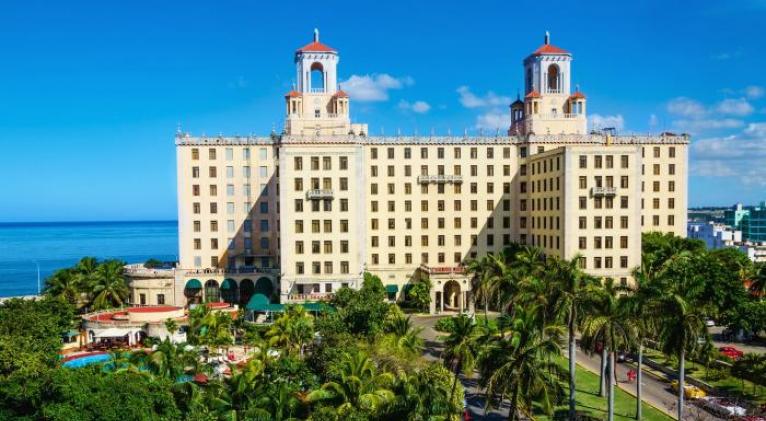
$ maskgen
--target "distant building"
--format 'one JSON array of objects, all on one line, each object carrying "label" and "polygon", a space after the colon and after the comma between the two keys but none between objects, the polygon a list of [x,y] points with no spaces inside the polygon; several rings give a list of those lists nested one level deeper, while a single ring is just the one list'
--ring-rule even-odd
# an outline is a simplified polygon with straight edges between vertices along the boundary
[{"label": "distant building", "polygon": [[751,206],[745,207],[739,202],[730,209],[725,212],[725,223],[733,228],[742,230],[743,241],[756,242],[766,242],[766,202],[762,201],[758,206]]},{"label": "distant building", "polygon": [[766,243],[748,243],[750,242],[739,245],[739,249],[743,252],[754,262],[766,262]]},{"label": "distant building", "polygon": [[689,222],[687,228],[687,237],[690,238],[703,240],[709,249],[718,249],[726,247],[733,247],[742,242],[742,232],[726,225],[712,222]]}]

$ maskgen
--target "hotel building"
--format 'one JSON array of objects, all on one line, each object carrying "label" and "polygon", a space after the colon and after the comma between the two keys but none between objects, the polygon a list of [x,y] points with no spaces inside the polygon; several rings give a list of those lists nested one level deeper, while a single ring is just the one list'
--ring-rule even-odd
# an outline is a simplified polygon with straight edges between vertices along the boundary
[{"label": "hotel building", "polygon": [[406,286],[427,277],[433,282],[431,312],[471,308],[470,280],[462,268],[467,260],[500,251],[512,242],[538,246],[548,255],[570,258],[581,254],[581,266],[589,273],[629,284],[631,270],[640,264],[641,232],[658,231],[686,235],[688,137],[669,134],[654,136],[617,136],[613,131],[587,132],[586,95],[571,86],[572,53],[550,44],[549,39],[523,61],[525,96],[510,105],[511,126],[500,136],[369,136],[366,124],[351,124],[349,97],[337,83],[338,51],[320,42],[316,31],[312,42],[294,52],[297,86],[285,95],[284,132],[267,137],[197,137],[179,132],[176,137],[179,213],[179,265],[175,277],[174,300],[177,305],[203,301],[247,302],[255,294],[263,294],[274,302],[302,302],[326,298],[344,286],[359,287],[365,271],[379,275],[392,299],[401,299]]}]

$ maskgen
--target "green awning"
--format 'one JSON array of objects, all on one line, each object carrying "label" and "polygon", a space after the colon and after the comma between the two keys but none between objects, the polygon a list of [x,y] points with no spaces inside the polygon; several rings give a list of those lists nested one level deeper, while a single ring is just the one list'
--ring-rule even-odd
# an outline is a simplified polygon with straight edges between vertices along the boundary
[{"label": "green awning", "polygon": [[202,285],[201,282],[197,279],[189,279],[186,284],[185,289],[202,289]]},{"label": "green awning", "polygon": [[237,287],[236,283],[233,279],[227,278],[222,282],[221,289],[223,290],[236,289]]},{"label": "green awning", "polygon": [[247,303],[246,308],[248,310],[255,311],[259,311],[263,312],[268,310],[269,304],[270,306],[269,300],[265,295],[261,294],[254,294]]},{"label": "green awning", "polygon": [[80,334],[80,332],[76,330],[69,330],[66,334],[66,336],[70,338],[79,336]]},{"label": "green awning", "polygon": [[400,290],[399,289],[398,285],[393,284],[389,284],[387,285],[386,286],[386,292],[389,293],[396,293]]}]

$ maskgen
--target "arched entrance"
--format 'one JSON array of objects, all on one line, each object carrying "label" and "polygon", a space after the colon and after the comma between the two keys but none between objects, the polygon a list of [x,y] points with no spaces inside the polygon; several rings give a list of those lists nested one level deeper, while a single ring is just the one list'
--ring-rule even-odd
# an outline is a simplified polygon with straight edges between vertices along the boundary
[{"label": "arched entrance", "polygon": [[201,282],[197,279],[191,279],[186,282],[184,289],[184,295],[186,298],[188,304],[198,304],[202,302],[202,296],[201,292],[202,290],[202,286]]},{"label": "arched entrance", "polygon": [[221,292],[221,297],[223,301],[230,304],[235,304],[238,300],[239,290],[236,282],[232,279],[228,278],[223,281],[220,288]]},{"label": "arched entrance", "polygon": [[205,298],[205,302],[220,302],[220,290],[218,282],[212,279],[206,282],[205,287],[205,292],[204,294]]},{"label": "arched entrance", "polygon": [[270,279],[266,277],[262,277],[257,280],[255,287],[255,293],[262,294],[270,299],[273,294],[273,287],[272,283]]},{"label": "arched entrance", "polygon": [[248,279],[245,279],[240,282],[239,291],[239,301],[242,306],[246,305],[252,296],[255,290],[255,286],[252,280]]},{"label": "arched entrance", "polygon": [[460,310],[460,306],[461,294],[460,286],[458,282],[454,280],[451,280],[445,283],[443,291],[443,303],[445,310],[457,311]]}]

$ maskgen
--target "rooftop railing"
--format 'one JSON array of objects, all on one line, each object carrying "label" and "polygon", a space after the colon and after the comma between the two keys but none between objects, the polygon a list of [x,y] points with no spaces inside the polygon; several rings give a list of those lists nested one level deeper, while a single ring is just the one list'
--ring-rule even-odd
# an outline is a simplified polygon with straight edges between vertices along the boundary
[{"label": "rooftop railing", "polygon": [[463,182],[462,175],[422,175],[417,177],[418,183],[422,184],[435,183],[439,184],[448,183],[458,183],[458,184]]}]

